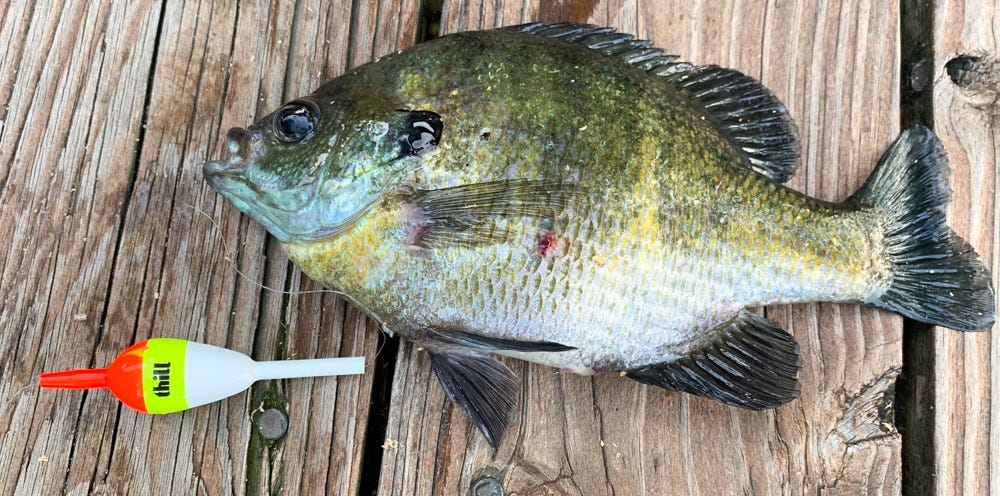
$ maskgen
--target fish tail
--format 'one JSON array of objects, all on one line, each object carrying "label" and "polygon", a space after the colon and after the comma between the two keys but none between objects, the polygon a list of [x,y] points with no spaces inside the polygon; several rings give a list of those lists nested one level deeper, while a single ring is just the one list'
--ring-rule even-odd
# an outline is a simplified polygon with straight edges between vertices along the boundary
[{"label": "fish tail", "polygon": [[988,271],[971,246],[945,224],[945,209],[951,194],[946,179],[948,168],[947,159],[941,143],[931,130],[920,125],[907,130],[888,148],[869,180],[850,200],[860,205],[874,208],[882,217],[885,228],[885,251],[891,265],[891,281],[885,291],[867,302],[919,321],[963,331],[983,330],[992,326],[995,318],[994,292]]}]

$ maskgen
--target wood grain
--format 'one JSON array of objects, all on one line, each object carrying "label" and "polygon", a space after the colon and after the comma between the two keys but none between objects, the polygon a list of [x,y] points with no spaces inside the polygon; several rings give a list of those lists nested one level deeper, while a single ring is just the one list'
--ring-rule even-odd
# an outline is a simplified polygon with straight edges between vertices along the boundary
[{"label": "wood grain", "polygon": [[[799,338],[805,360],[802,399],[772,412],[745,412],[699,398],[642,386],[610,374],[587,378],[513,361],[508,363],[524,379],[516,424],[494,454],[457,407],[446,401],[429,368],[426,354],[407,345],[400,348],[380,491],[386,494],[454,494],[468,491],[491,468],[507,494],[827,494],[898,494],[900,479],[900,444],[885,403],[901,363],[901,318],[858,306],[825,304],[767,308],[767,314]],[[826,200],[841,200],[860,186],[891,139],[898,133],[898,4],[893,1],[855,1],[826,4],[725,1],[673,2],[486,2],[481,5],[445,1],[441,29],[450,32],[543,19],[607,24],[657,41],[657,45],[697,63],[718,63],[760,78],[788,105],[800,126],[802,165],[791,185]]]},{"label": "wood grain", "polygon": [[221,138],[229,126],[248,124],[294,94],[304,93],[353,64],[413,43],[416,27],[417,2],[391,1],[365,3],[352,13],[352,2],[148,2],[110,4],[13,2],[0,10],[0,39],[10,48],[0,59],[0,95],[5,103],[0,138],[0,226],[9,241],[3,267],[0,353],[24,359],[3,361],[0,401],[9,411],[0,422],[0,492],[7,494],[109,493],[186,494],[357,492],[371,390],[371,376],[272,383],[270,387],[289,419],[288,435],[276,442],[260,443],[253,420],[261,409],[246,394],[177,415],[149,417],[119,407],[107,392],[39,392],[34,383],[40,371],[105,365],[132,342],[154,336],[180,337],[245,351],[260,359],[362,354],[374,359],[378,335],[366,319],[329,294],[284,295],[260,287],[312,291],[258,225],[241,216],[203,182],[201,163],[222,154]]},{"label": "wood grain", "polygon": [[[3,7],[0,37],[7,48],[0,64],[0,97],[4,103],[0,139],[0,228],[4,237],[0,347],[0,400],[5,412],[0,421],[0,492],[7,494],[86,493],[92,490],[95,474],[107,471],[108,457],[96,453],[112,444],[116,408],[106,398],[98,409],[81,394],[40,394],[35,384],[41,370],[94,365],[96,344],[104,331],[106,303],[125,201],[132,186],[131,178],[160,11],[156,5],[145,3],[107,5],[100,3],[12,2]],[[129,336],[132,330],[116,322],[113,331]]]},{"label": "wood grain", "polygon": [[[277,242],[203,183],[200,165],[223,154],[225,129],[243,125],[354,66],[414,43],[429,3],[416,0],[267,2],[209,1],[66,2],[11,0],[0,9],[0,234],[6,242],[0,272],[0,357],[0,406],[0,494],[352,494],[377,485],[380,494],[468,494],[473,484],[497,481],[508,494],[899,494],[901,440],[892,425],[892,393],[901,361],[901,319],[891,314],[850,305],[815,304],[766,308],[767,315],[798,337],[804,358],[802,398],[773,412],[750,412],[604,375],[588,378],[508,359],[523,382],[515,425],[495,454],[456,405],[447,402],[424,353],[406,344],[399,349],[385,440],[372,429],[373,376],[262,383],[246,394],[177,415],[149,417],[120,407],[107,392],[42,392],[35,385],[41,371],[104,365],[134,341],[156,336],[180,337],[236,349],[263,359],[365,354],[372,365],[379,343],[376,325],[289,266]],[[596,0],[447,2],[443,4],[441,30],[451,32],[535,21],[583,21],[619,27],[696,63],[730,66],[761,79],[788,105],[799,126],[803,160],[791,186],[826,200],[839,201],[859,187],[899,128],[899,8],[897,0],[770,2],[766,0]],[[951,159],[954,197],[948,220],[1000,274],[996,217],[1000,58],[994,31],[1000,15],[991,3],[955,1],[934,3],[933,118]],[[934,328],[933,465],[926,467],[934,494],[1000,494],[1000,376],[992,366],[1000,346],[991,333],[965,334]],[[987,76],[955,84],[944,65],[959,54],[978,57]],[[269,407],[285,413],[289,427],[284,437],[270,442],[259,435],[258,415]],[[380,480],[361,480],[381,455]],[[382,449],[365,452],[366,441]]]},{"label": "wood grain", "polygon": [[[1000,44],[995,28],[1000,22],[1000,10],[994,2],[935,1],[933,78],[934,128],[944,143],[951,164],[953,198],[949,211],[949,224],[975,247],[992,271],[994,288],[998,287],[997,276],[1000,272],[997,212],[997,170],[1000,163]],[[1000,355],[1000,340],[995,339],[996,326],[989,333],[961,333],[939,328],[933,329],[936,360],[934,374],[934,464],[931,474],[931,490],[937,495],[988,494],[1000,493],[1000,377],[1000,373],[994,365]],[[963,55],[978,58],[976,70],[957,81],[948,75],[946,67],[950,60]]]},{"label": "wood grain", "polygon": [[[266,279],[270,286],[306,292],[301,295],[264,294],[261,301],[265,308],[274,304],[274,310],[262,312],[254,347],[257,357],[272,359],[365,355],[368,360],[368,373],[358,378],[308,379],[262,383],[255,386],[251,401],[257,414],[272,406],[287,414],[290,429],[286,437],[276,444],[255,434],[250,443],[247,472],[253,485],[248,492],[353,494],[359,489],[372,393],[372,368],[378,348],[378,329],[365,316],[291,267],[277,242],[269,238],[265,251],[273,269]],[[279,79],[284,93],[258,110],[258,116],[273,110],[282,102],[309,93],[325,81],[354,66],[413,44],[416,36],[418,5],[415,1],[395,0],[353,5],[351,1],[317,2],[296,5],[284,77]],[[212,192],[217,205],[235,218],[239,215],[233,207]],[[252,228],[262,231],[255,223]]]}]

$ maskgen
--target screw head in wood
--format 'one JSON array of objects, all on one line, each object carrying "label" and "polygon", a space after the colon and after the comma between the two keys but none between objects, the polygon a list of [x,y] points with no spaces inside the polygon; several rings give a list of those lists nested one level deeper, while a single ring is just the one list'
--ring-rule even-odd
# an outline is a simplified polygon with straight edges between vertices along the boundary
[{"label": "screw head in wood", "polygon": [[504,496],[503,488],[500,482],[501,477],[501,473],[497,470],[491,467],[487,467],[479,471],[475,475],[470,487],[469,496]]},{"label": "screw head in wood", "polygon": [[282,437],[287,431],[288,423],[287,416],[281,411],[275,408],[269,408],[262,412],[257,421],[257,426],[261,435],[266,439],[271,440],[276,440]]}]

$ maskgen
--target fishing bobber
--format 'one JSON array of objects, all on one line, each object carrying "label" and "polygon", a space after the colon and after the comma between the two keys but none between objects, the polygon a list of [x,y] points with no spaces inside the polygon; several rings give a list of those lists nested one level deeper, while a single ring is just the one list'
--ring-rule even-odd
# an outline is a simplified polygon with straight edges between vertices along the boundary
[{"label": "fishing bobber", "polygon": [[129,407],[144,413],[170,413],[184,410],[223,399],[245,390],[257,380],[360,374],[364,372],[365,357],[355,357],[255,362],[248,355],[227,349],[173,338],[153,338],[133,345],[117,357],[107,368],[74,370],[42,373],[39,383],[42,388],[75,389],[108,388],[112,394]]}]

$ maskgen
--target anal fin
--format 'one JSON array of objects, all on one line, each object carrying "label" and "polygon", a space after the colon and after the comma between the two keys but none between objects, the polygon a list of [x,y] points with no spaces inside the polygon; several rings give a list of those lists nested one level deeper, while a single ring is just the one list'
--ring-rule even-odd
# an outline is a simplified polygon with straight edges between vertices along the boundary
[{"label": "anal fin", "polygon": [[448,397],[464,409],[492,447],[496,449],[508,427],[517,400],[519,382],[515,374],[504,364],[493,356],[479,352],[447,348],[440,350],[428,350],[433,368]]},{"label": "anal fin", "polygon": [[729,405],[755,410],[774,408],[797,398],[801,389],[798,381],[801,364],[798,344],[790,334],[758,314],[743,311],[738,316],[710,331],[688,355],[676,361],[649,365],[625,371],[628,377],[643,383],[707,397]]}]

